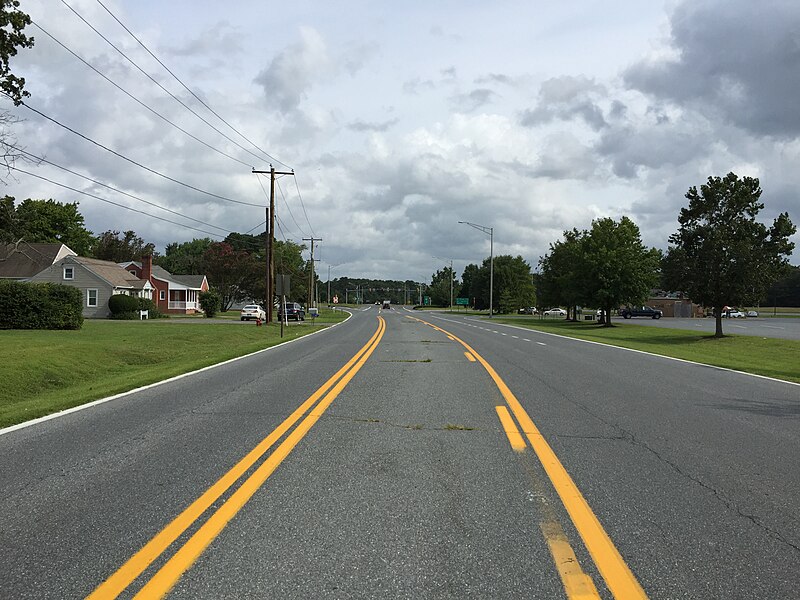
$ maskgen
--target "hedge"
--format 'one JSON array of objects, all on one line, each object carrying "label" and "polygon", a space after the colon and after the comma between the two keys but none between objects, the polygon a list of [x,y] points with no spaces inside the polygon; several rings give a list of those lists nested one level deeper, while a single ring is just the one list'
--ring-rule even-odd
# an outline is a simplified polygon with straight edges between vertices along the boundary
[{"label": "hedge", "polygon": [[82,292],[77,288],[65,285],[52,283],[31,283],[5,280],[0,282],[0,329],[81,329],[83,322],[83,305]]}]

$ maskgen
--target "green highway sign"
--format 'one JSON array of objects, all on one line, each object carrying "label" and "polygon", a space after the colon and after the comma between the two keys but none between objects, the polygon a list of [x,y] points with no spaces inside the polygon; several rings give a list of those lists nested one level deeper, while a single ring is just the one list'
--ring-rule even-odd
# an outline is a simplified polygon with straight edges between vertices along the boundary
[{"label": "green highway sign", "polygon": [[455,299],[455,304],[458,305],[468,306],[469,304],[469,298],[460,298],[460,297]]}]

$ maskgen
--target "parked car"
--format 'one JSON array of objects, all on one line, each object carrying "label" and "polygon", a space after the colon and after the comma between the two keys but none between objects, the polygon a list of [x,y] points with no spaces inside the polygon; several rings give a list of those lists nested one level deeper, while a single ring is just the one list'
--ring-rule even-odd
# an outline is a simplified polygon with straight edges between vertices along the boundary
[{"label": "parked car", "polygon": [[653,319],[660,319],[664,313],[659,309],[647,306],[638,306],[636,307],[626,307],[621,310],[620,314],[623,318],[628,319],[635,317],[649,317]]},{"label": "parked car", "polygon": [[544,311],[543,314],[545,316],[567,316],[567,311],[560,308],[556,307]]},{"label": "parked car", "polygon": [[534,307],[523,307],[518,310],[518,313],[521,314],[535,315],[538,314],[538,310]]},{"label": "parked car", "polygon": [[746,312],[746,316],[749,317],[758,317],[759,315],[759,313],[755,310],[750,310]]},{"label": "parked car", "polygon": [[305,311],[301,305],[295,302],[293,303],[290,302],[285,304],[280,310],[280,319],[286,321],[290,320],[301,321],[305,321]]},{"label": "parked car", "polygon": [[255,320],[266,320],[266,313],[260,305],[252,304],[243,307],[240,312],[240,321]]},{"label": "parked car", "polygon": [[732,308],[723,312],[723,317],[730,318],[745,318],[745,313],[735,308]]}]

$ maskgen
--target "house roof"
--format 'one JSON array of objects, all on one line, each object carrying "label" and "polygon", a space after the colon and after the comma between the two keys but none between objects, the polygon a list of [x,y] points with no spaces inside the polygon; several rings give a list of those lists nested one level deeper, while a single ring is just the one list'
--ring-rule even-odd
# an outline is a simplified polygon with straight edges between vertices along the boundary
[{"label": "house roof", "polygon": [[115,287],[141,289],[150,282],[138,278],[116,263],[109,261],[76,256],[72,256],[70,260],[82,265]]},{"label": "house roof", "polygon": [[171,275],[172,279],[190,288],[201,288],[202,284],[205,279],[205,275]]},{"label": "house roof", "polygon": [[75,253],[65,245],[61,243],[28,243],[23,241],[16,244],[7,244],[0,246],[0,278],[21,279],[32,277],[55,263],[58,259]]},{"label": "house roof", "polygon": [[[173,275],[162,267],[158,265],[153,265],[151,273],[154,278],[165,281],[177,284],[190,289],[200,289],[204,280],[206,279],[206,275]],[[128,261],[123,263],[116,263],[121,267],[125,268],[133,264],[140,269],[143,267],[141,261]]]}]

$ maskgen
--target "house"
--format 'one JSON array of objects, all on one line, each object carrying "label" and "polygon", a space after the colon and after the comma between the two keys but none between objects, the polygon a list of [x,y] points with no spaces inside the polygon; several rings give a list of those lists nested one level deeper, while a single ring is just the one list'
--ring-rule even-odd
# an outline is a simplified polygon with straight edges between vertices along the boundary
[{"label": "house", "polygon": [[132,275],[141,279],[149,281],[155,290],[152,298],[161,312],[171,314],[193,314],[201,311],[199,303],[199,293],[209,290],[209,284],[205,275],[173,275],[161,267],[152,263],[152,256],[144,256],[141,262],[133,261],[118,264]]},{"label": "house", "polygon": [[82,292],[84,305],[82,314],[86,318],[107,318],[110,314],[108,299],[115,294],[122,294],[152,299],[153,286],[146,280],[140,279],[114,262],[82,257],[73,254],[63,257],[28,280],[32,282],[48,282],[64,284],[79,288]]},{"label": "house", "polygon": [[22,241],[12,244],[0,245],[0,279],[7,279],[25,281],[67,256],[76,256],[75,252],[62,243],[30,243]]}]

